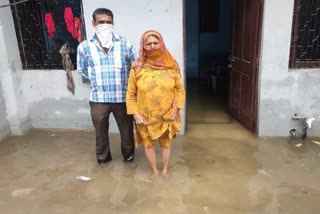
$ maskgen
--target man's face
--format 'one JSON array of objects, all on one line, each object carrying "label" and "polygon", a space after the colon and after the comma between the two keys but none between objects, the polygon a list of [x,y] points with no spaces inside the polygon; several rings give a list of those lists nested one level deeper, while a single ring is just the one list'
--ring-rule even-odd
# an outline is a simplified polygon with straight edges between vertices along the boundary
[{"label": "man's face", "polygon": [[112,17],[105,14],[97,14],[95,17],[95,22],[94,20],[92,21],[93,27],[96,27],[97,25],[104,24],[113,24],[113,20]]}]

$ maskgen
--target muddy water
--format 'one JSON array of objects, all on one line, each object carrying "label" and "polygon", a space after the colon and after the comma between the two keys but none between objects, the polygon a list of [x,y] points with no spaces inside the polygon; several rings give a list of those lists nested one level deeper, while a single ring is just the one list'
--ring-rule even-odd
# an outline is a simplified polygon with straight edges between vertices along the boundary
[{"label": "muddy water", "polygon": [[[111,147],[113,159],[110,163],[97,165],[95,160],[94,132],[82,132],[47,130],[33,130],[25,136],[12,137],[0,143],[0,205],[1,213],[30,213],[34,214],[49,213],[210,213],[320,213],[320,166],[320,146],[312,143],[310,138],[300,149],[287,143],[287,139],[283,138],[258,139],[235,122],[223,124],[205,124],[189,123],[187,135],[177,137],[173,144],[170,166],[171,175],[169,180],[159,176],[151,180],[149,176],[150,170],[142,147],[137,148],[135,162],[127,163],[121,160],[119,135],[111,134]],[[80,175],[91,177],[91,181],[82,181],[75,178]],[[160,150],[157,146],[158,165],[161,170]]]}]

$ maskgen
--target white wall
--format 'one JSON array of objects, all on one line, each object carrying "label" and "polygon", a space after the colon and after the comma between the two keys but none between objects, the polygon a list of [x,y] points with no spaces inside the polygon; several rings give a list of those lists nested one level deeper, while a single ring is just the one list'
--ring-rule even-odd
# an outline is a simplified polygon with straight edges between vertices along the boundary
[{"label": "white wall", "polygon": [[[22,75],[21,64],[15,32],[11,12],[9,6],[4,8],[0,8],[0,78],[2,89],[2,95],[6,109],[6,119],[10,125],[11,133],[18,135],[23,133],[31,127],[31,124],[28,115],[28,106],[25,105],[22,100],[23,99],[19,92],[20,92],[20,84],[22,81],[21,77]],[[2,1],[1,4],[9,3],[9,1]]]},{"label": "white wall", "polygon": [[[4,23],[0,24],[3,28],[3,40],[6,44],[6,49],[1,48],[0,55],[9,61],[0,66],[1,72],[7,72],[2,74],[2,83],[10,126],[20,128],[26,127],[25,123],[35,128],[57,128],[80,129],[93,129],[89,111],[88,99],[89,97],[89,84],[83,84],[79,75],[75,71],[73,74],[75,81],[75,95],[72,95],[66,88],[66,79],[65,72],[61,70],[22,70],[12,17],[9,8],[2,8],[0,11],[0,20]],[[83,0],[83,4],[87,36],[89,39],[94,32],[91,24],[93,11],[99,7],[106,7],[110,9],[114,12],[115,27],[116,32],[125,36],[130,40],[138,51],[139,47],[140,37],[144,31],[151,29],[157,30],[161,32],[168,48],[181,66],[181,70],[184,71],[183,48],[183,1],[164,0],[159,2],[155,0],[143,0],[139,1],[125,0],[120,1],[114,0],[105,1],[93,0]],[[119,132],[115,121],[112,117],[110,128],[110,132]],[[10,1],[3,0],[0,4],[5,4]],[[185,126],[183,122],[183,131]]]},{"label": "white wall", "polygon": [[5,138],[10,135],[10,125],[8,120],[7,119],[7,112],[5,100],[3,95],[3,91],[1,81],[0,82],[0,141],[4,139]]},{"label": "white wall", "polygon": [[296,128],[301,129],[301,121],[294,121],[290,118],[296,113],[300,115],[311,116],[317,117],[312,128],[309,132],[310,135],[319,136],[320,130],[320,95],[319,91],[320,75],[320,69],[306,69],[292,70],[288,68],[289,61],[291,34],[294,0],[265,0],[263,26],[260,75],[259,80],[260,87],[259,98],[259,136],[289,136],[289,129]]},{"label": "white wall", "polygon": [[89,37],[95,32],[91,25],[93,11],[99,7],[105,7],[111,10],[114,14],[114,22],[115,32],[125,36],[131,41],[138,51],[140,44],[140,38],[144,31],[152,29],[159,31],[162,35],[165,41],[167,47],[172,54],[177,60],[183,71],[184,69],[184,63],[183,58],[184,54],[183,39],[183,0],[164,0],[160,1],[154,0],[141,0],[137,1],[129,0],[110,0],[106,1],[90,0],[83,0],[84,13],[86,22],[87,36]]}]

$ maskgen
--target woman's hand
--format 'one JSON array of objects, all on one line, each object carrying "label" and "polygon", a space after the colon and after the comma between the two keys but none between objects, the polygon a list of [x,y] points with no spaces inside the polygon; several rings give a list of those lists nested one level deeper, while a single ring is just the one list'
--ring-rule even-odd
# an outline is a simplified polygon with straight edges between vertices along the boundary
[{"label": "woman's hand", "polygon": [[179,109],[176,109],[172,116],[168,119],[171,121],[177,120],[180,121],[181,119],[181,117]]},{"label": "woman's hand", "polygon": [[135,113],[134,115],[135,123],[138,125],[147,125],[148,123],[142,115],[138,113]]},{"label": "woman's hand", "polygon": [[174,112],[170,118],[168,119],[172,121],[174,120],[176,120],[180,121],[181,119],[180,111],[177,106],[176,102],[173,102],[172,106],[171,106],[174,111]]}]

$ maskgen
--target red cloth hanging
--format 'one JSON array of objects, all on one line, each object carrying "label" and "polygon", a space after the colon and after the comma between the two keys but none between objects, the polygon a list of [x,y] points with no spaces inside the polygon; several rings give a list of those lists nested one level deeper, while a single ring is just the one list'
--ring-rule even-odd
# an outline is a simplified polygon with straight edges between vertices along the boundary
[{"label": "red cloth hanging", "polygon": [[77,38],[78,42],[81,42],[83,40],[82,31],[82,26],[81,19],[77,17],[74,19],[75,28],[76,40]]},{"label": "red cloth hanging", "polygon": [[75,38],[77,38],[77,34],[75,30],[74,18],[73,13],[71,7],[66,7],[64,12],[64,16],[65,22],[67,29],[72,35]]},{"label": "red cloth hanging", "polygon": [[45,23],[47,27],[47,32],[49,33],[49,37],[51,38],[52,41],[54,38],[54,34],[56,30],[55,29],[55,25],[53,19],[53,14],[51,13],[46,13],[45,16]]}]

